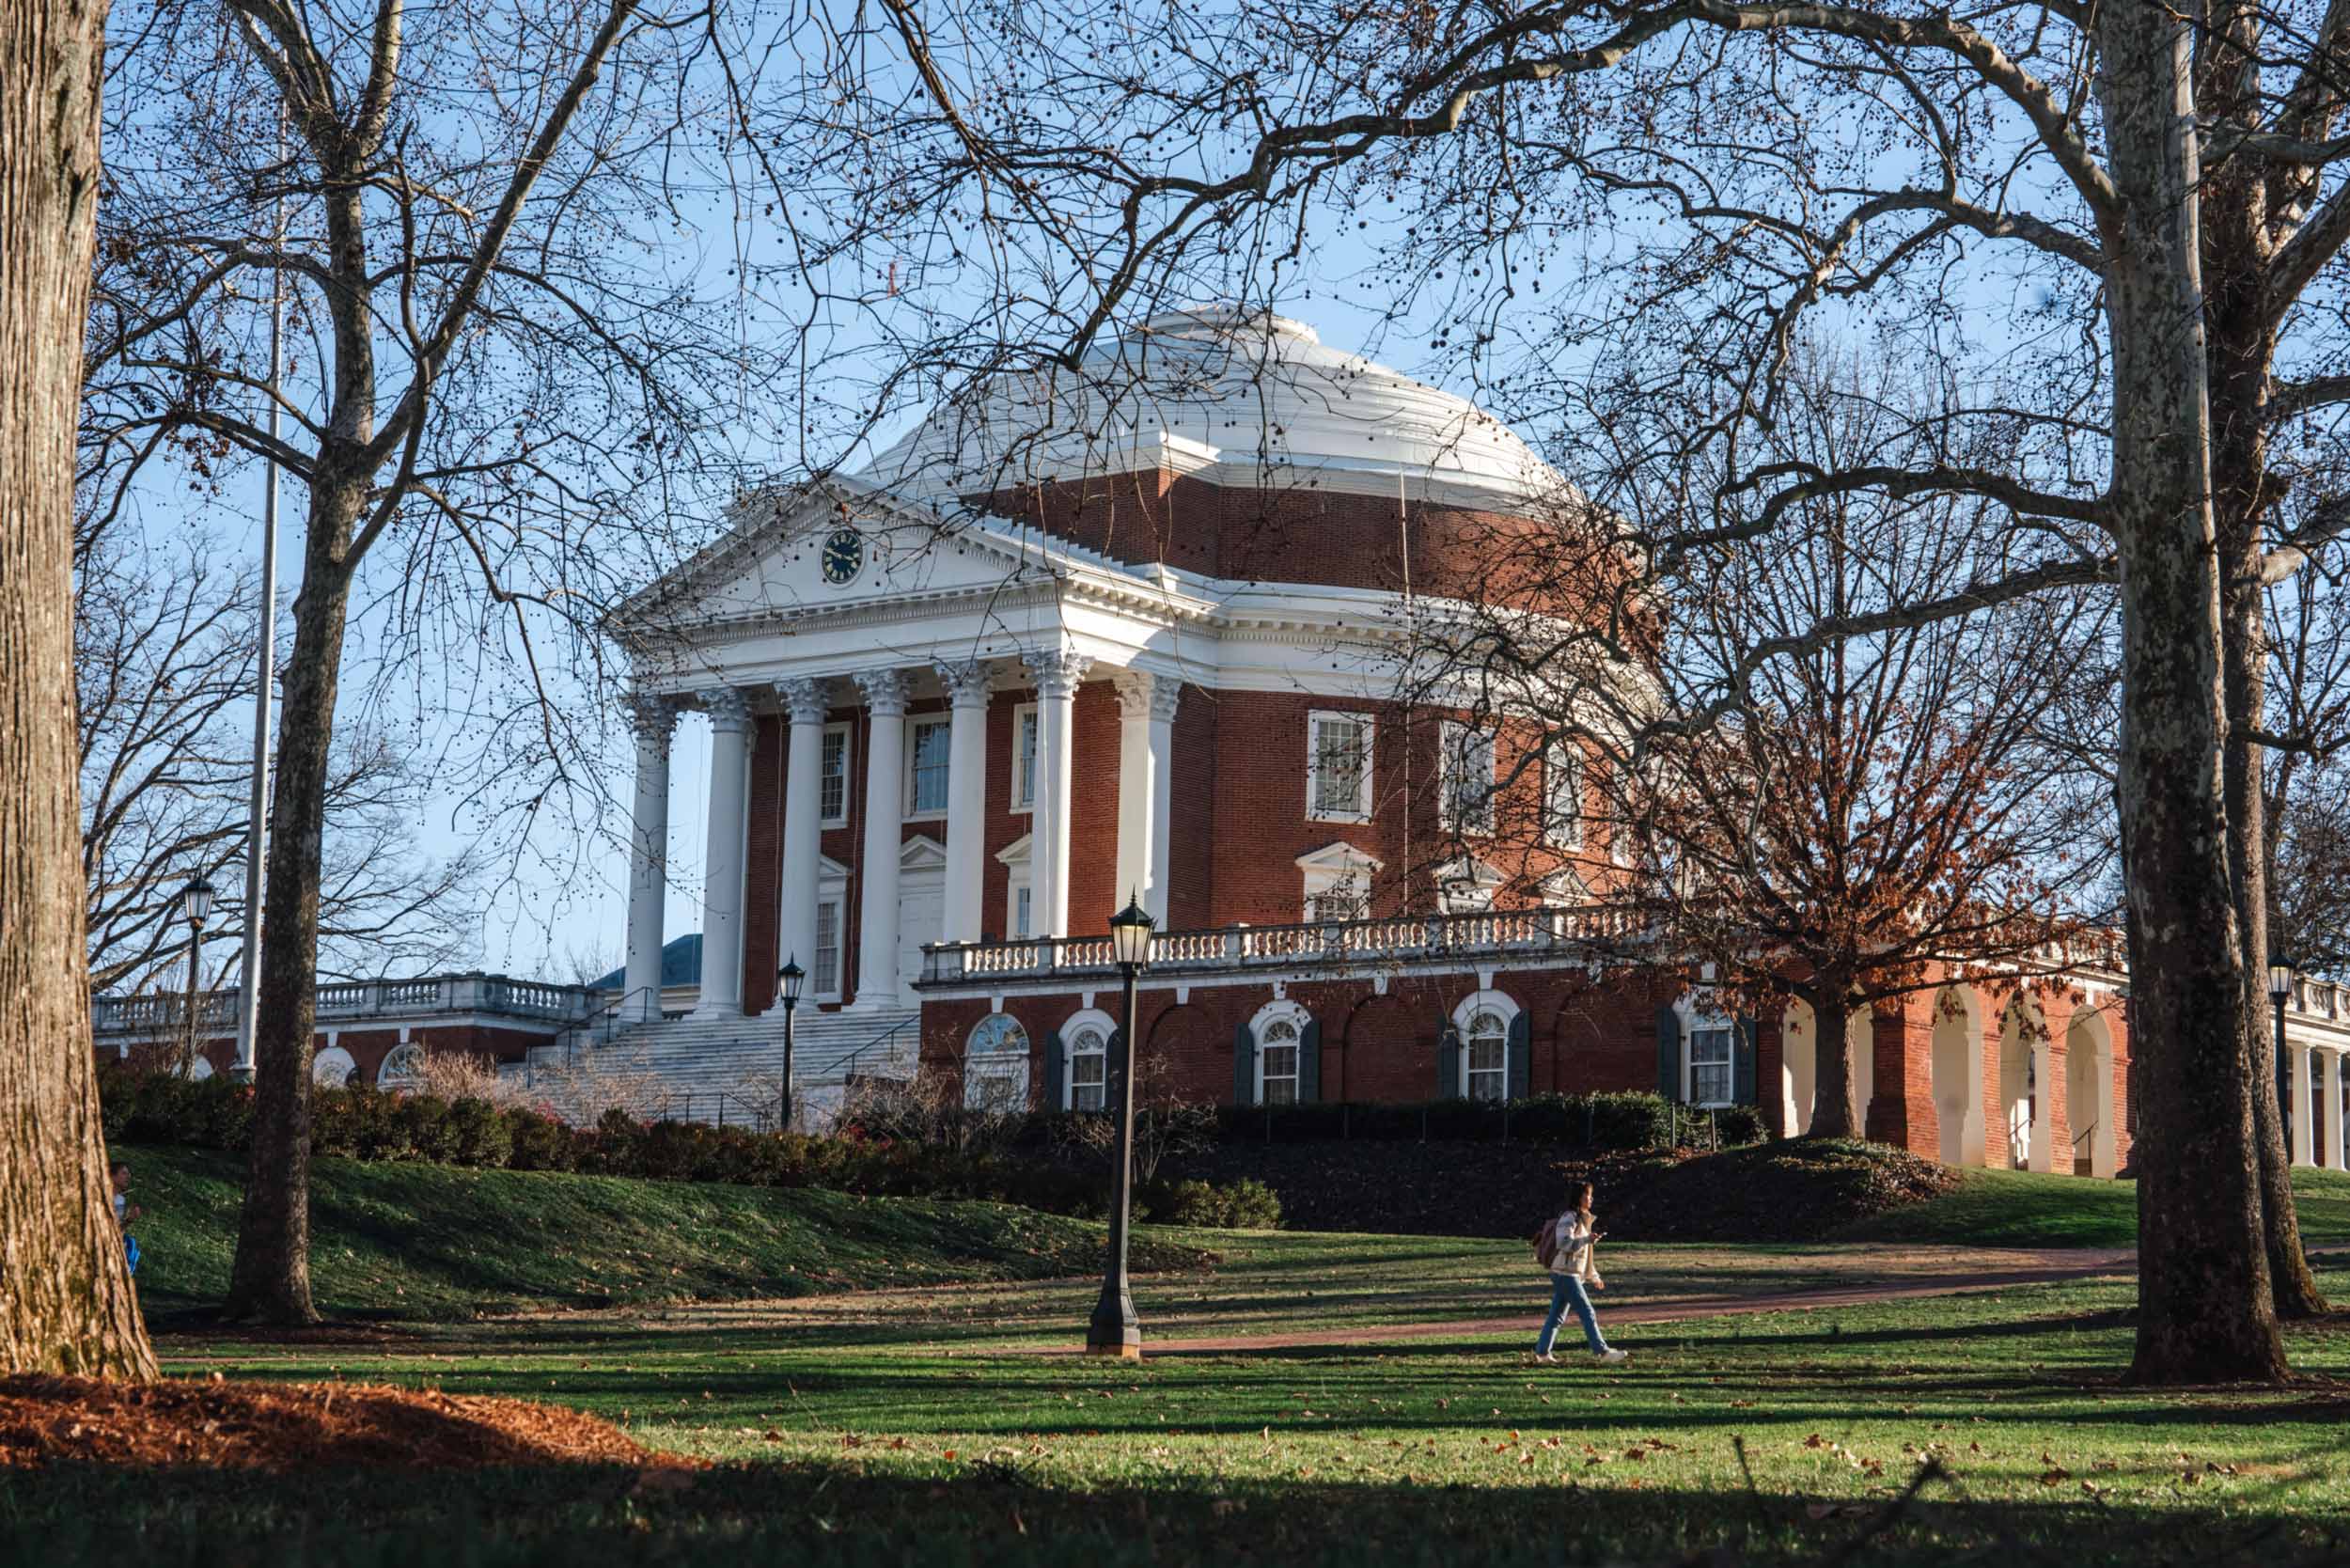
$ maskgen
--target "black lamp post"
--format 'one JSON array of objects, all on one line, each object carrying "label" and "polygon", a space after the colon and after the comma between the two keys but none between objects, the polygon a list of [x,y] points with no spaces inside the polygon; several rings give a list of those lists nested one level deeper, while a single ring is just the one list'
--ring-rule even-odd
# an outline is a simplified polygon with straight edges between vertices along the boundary
[{"label": "black lamp post", "polygon": [[781,1100],[781,1131],[791,1131],[794,1095],[794,1015],[806,976],[794,954],[778,972],[785,1017],[784,1040],[783,1085]]},{"label": "black lamp post", "polygon": [[185,1007],[186,1031],[181,1070],[183,1074],[192,1074],[196,1050],[200,937],[212,905],[215,890],[206,878],[199,876],[184,887],[181,896],[182,912],[190,926]]},{"label": "black lamp post", "polygon": [[2290,1060],[2286,1042],[2285,1005],[2291,991],[2295,973],[2293,963],[2282,954],[2271,954],[2274,959],[2269,969],[2269,991],[2272,1000],[2275,1028],[2276,1079],[2280,1115],[2287,1151],[2293,1148],[2292,1112],[2293,1097],[2288,1091],[2291,1078]]},{"label": "black lamp post", "polygon": [[1132,1198],[1135,1097],[1135,1053],[1133,1043],[1136,977],[1149,962],[1154,922],[1131,894],[1129,905],[1109,920],[1114,956],[1122,977],[1123,1013],[1118,1034],[1114,1068],[1117,1079],[1113,1190],[1109,1216],[1108,1260],[1102,1293],[1089,1321],[1087,1354],[1136,1359],[1140,1357],[1141,1331],[1131,1295],[1128,1268],[1129,1220]]}]

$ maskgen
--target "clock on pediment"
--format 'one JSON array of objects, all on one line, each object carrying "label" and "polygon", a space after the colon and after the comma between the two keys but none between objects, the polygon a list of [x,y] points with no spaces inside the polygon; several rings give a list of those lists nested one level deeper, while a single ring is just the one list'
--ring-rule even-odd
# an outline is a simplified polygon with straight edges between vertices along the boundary
[{"label": "clock on pediment", "polygon": [[865,541],[860,531],[853,527],[843,526],[833,531],[823,541],[821,552],[821,569],[825,581],[835,586],[845,586],[858,575],[865,562]]}]

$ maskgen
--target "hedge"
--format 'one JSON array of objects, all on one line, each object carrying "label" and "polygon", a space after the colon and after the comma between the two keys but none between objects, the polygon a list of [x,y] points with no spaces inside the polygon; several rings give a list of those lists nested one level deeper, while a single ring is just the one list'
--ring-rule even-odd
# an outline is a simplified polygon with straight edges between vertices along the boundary
[{"label": "hedge", "polygon": [[1573,1095],[1547,1094],[1509,1101],[1446,1100],[1414,1105],[1332,1103],[1220,1107],[1217,1114],[1219,1139],[1228,1142],[1349,1140],[1526,1141],[1595,1152],[1680,1147],[1731,1147],[1766,1141],[1770,1134],[1758,1106],[1741,1105],[1707,1110],[1674,1105],[1653,1091],[1617,1091]]},{"label": "hedge", "polygon": [[[1101,1172],[1057,1163],[854,1135],[819,1137],[668,1121],[640,1122],[619,1110],[610,1111],[591,1128],[575,1128],[551,1117],[469,1099],[452,1103],[428,1095],[399,1095],[359,1086],[313,1091],[313,1152],[318,1155],[785,1187],[818,1187],[864,1195],[993,1200],[1076,1216],[1100,1217],[1106,1210],[1107,1184]],[[198,1081],[110,1067],[101,1073],[102,1116],[108,1145],[165,1143],[243,1152],[250,1144],[253,1090],[219,1077]],[[1154,1185],[1140,1195],[1137,1209],[1175,1224],[1277,1226],[1278,1201],[1260,1184],[1243,1182],[1226,1190],[1199,1183]]]}]

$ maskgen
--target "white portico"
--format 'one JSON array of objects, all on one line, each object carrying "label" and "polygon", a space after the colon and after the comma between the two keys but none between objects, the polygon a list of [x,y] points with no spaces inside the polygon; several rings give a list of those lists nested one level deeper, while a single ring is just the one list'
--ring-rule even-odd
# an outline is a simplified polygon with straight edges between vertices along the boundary
[{"label": "white portico", "polygon": [[[953,520],[847,480],[753,502],[732,535],[631,603],[637,736],[625,1012],[655,1017],[671,734],[682,708],[704,712],[712,728],[700,1018],[743,1014],[746,929],[758,917],[751,802],[755,732],[763,719],[781,729],[775,951],[808,966],[854,944],[837,981],[815,985],[856,1011],[912,1008],[923,944],[1070,933],[1073,855],[1107,848],[1073,839],[1080,789],[1116,792],[1115,886],[1167,919],[1178,718],[1183,686],[1379,697],[1393,687],[1383,636],[1393,636],[1392,595],[1372,590],[1247,585],[1122,562],[990,517]],[[1025,813],[1024,865],[1006,907],[991,904],[987,877],[1007,861],[988,849],[991,789],[995,809]],[[1117,743],[1081,755],[1077,725],[1080,690],[1096,683],[1115,698]],[[825,900],[826,835],[856,870],[832,901]],[[990,707],[1017,699],[1017,713],[991,737]]]}]

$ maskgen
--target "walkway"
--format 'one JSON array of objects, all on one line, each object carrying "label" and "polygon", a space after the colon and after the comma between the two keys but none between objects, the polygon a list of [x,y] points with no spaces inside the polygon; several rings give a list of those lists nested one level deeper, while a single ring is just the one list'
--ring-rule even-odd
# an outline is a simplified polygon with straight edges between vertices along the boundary
[{"label": "walkway", "polygon": [[[2130,1274],[2137,1267],[2134,1249],[2080,1249],[2001,1252],[2002,1263],[2020,1256],[2039,1260],[2028,1267],[1904,1278],[1898,1281],[1766,1293],[1740,1297],[1667,1297],[1611,1306],[1603,1293],[1598,1301],[1605,1325],[1647,1325],[1726,1316],[1860,1306],[1885,1301],[1955,1294]],[[1198,1339],[1157,1339],[1144,1333],[1147,1357],[1408,1342],[1434,1339],[1514,1333],[1530,1337],[1540,1329],[1543,1312],[1507,1316]],[[1008,1347],[998,1354],[1076,1355],[1078,1346],[1060,1345]]]}]

